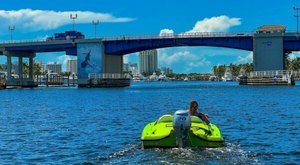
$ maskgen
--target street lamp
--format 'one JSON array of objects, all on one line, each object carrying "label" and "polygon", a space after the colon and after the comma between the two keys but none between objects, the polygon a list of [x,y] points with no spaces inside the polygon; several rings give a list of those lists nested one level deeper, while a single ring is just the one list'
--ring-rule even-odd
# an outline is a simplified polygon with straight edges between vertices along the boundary
[{"label": "street lamp", "polygon": [[293,8],[295,12],[294,15],[295,18],[296,16],[297,26],[297,35],[298,33],[298,22],[299,14],[299,10],[300,8],[295,5],[293,5]]},{"label": "street lamp", "polygon": [[8,28],[10,32],[11,38],[10,36],[12,42],[13,38],[13,30],[15,30],[15,26],[9,26]]},{"label": "street lamp", "polygon": [[95,37],[96,39],[96,32],[98,23],[99,25],[99,20],[95,21],[93,19],[92,24],[94,25],[94,29]]},{"label": "street lamp", "polygon": [[75,22],[75,19],[77,19],[77,13],[74,15],[70,14],[70,19],[74,20],[73,21],[73,31],[75,31],[75,24],[74,26]]}]

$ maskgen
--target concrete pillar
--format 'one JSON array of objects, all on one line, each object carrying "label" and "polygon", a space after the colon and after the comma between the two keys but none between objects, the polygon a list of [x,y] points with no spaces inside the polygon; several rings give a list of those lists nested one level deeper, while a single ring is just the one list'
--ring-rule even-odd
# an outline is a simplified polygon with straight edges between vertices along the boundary
[{"label": "concrete pillar", "polygon": [[29,79],[33,79],[33,57],[29,57]]},{"label": "concrete pillar", "polygon": [[118,55],[105,55],[105,73],[120,74],[122,74],[123,64],[123,57]]},{"label": "concrete pillar", "polygon": [[284,70],[285,67],[283,45],[283,34],[281,33],[256,33],[255,35],[254,33],[253,48],[253,57],[254,71],[259,71],[278,70]]},{"label": "concrete pillar", "polygon": [[18,68],[19,73],[17,74],[19,74],[19,78],[21,82],[23,78],[23,57],[19,56],[19,58],[18,65],[19,63]]},{"label": "concrete pillar", "polygon": [[78,79],[78,86],[84,86],[90,82],[88,82],[89,78],[89,74],[94,74],[99,75],[104,72],[103,71],[103,58],[102,47],[101,43],[97,42],[92,43],[88,42],[84,42],[80,43],[77,43],[77,59]]},{"label": "concrete pillar", "polygon": [[11,56],[10,55],[6,55],[7,57],[7,80],[11,80]]}]

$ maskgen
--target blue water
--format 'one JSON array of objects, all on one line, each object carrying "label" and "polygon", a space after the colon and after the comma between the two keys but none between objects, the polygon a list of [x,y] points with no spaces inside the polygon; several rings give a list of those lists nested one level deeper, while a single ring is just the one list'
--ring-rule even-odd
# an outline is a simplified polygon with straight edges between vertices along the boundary
[{"label": "blue water", "polygon": [[[89,89],[65,88],[61,87],[49,88],[0,90],[1,101],[0,112],[0,164],[80,164],[84,163],[105,164],[207,164],[211,165],[228,164],[300,164],[300,86],[240,86],[236,83],[210,82],[159,82],[151,83],[142,82],[138,83],[132,83],[131,87],[123,88]],[[172,113],[179,109],[187,109],[190,99],[194,99],[199,102],[201,110],[209,115],[211,121],[219,127],[226,141],[226,147],[213,149],[198,148],[172,149],[141,149],[140,136],[143,128],[146,124],[155,120],[163,114]]]}]

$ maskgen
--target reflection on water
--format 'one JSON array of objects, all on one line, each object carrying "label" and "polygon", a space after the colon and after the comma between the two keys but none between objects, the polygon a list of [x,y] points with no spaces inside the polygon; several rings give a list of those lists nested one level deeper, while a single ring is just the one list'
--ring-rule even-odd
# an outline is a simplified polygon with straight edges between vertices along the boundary
[{"label": "reflection on water", "polygon": [[[171,82],[133,83],[131,87],[125,88],[99,89],[54,88],[21,89],[0,91],[1,102],[0,115],[0,159],[2,164],[34,164],[38,163],[63,164],[79,164],[88,162],[98,164],[217,164],[297,164],[300,160],[299,128],[300,110],[300,93],[299,86],[240,86],[234,82],[227,83],[219,82],[191,82]],[[165,149],[141,149],[140,136],[143,128],[146,124],[155,120],[163,114],[172,113],[179,109],[186,109],[191,98],[198,101],[202,112],[208,113],[211,121],[219,127],[226,141],[226,146],[222,148],[208,149],[203,148]]]}]

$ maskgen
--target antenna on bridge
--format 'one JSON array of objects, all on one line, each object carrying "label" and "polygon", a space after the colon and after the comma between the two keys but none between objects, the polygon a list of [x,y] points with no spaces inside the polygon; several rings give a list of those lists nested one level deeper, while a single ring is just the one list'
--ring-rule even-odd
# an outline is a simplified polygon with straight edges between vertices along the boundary
[{"label": "antenna on bridge", "polygon": [[75,21],[76,18],[77,20],[77,13],[75,13],[75,15],[70,14],[70,19],[74,20],[73,21],[73,31],[75,31],[75,25],[74,27]]},{"label": "antenna on bridge", "polygon": [[13,30],[15,30],[15,26],[9,26],[8,28],[10,32],[11,38],[10,36],[12,42],[13,40]]},{"label": "antenna on bridge", "polygon": [[98,23],[99,25],[99,20],[94,21],[93,19],[92,24],[94,25],[94,29],[95,37],[96,39],[96,33]]},{"label": "antenna on bridge", "polygon": [[297,35],[298,33],[298,22],[299,14],[299,10],[300,8],[295,5],[293,5],[293,8],[295,12],[294,15],[295,18],[296,16],[297,26]]}]

